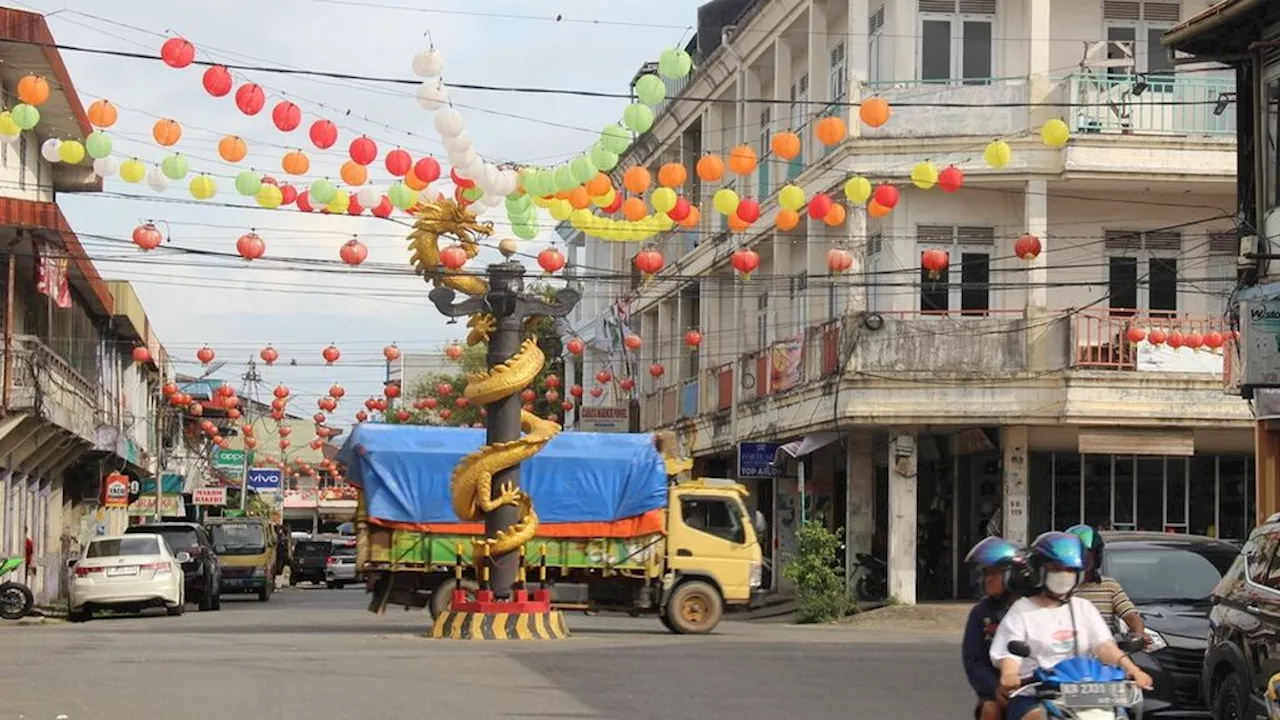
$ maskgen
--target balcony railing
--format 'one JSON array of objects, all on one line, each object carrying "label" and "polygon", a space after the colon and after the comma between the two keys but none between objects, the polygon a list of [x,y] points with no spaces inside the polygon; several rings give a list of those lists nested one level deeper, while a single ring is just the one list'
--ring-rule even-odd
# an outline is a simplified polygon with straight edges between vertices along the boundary
[{"label": "balcony railing", "polygon": [[831,376],[839,370],[840,354],[841,322],[837,320],[809,328],[804,334],[774,343],[769,348],[749,355],[745,362],[745,376],[749,379],[744,386],[740,399],[761,398],[786,391]]},{"label": "balcony railing", "polygon": [[88,441],[94,441],[98,418],[97,390],[94,384],[85,379],[51,348],[34,336],[16,334],[13,338],[13,355],[10,403],[10,409],[31,412],[52,423],[62,427]]},{"label": "balcony railing", "polygon": [[[1223,351],[1233,340],[1233,334],[1222,317],[1164,312],[1126,311],[1080,313],[1074,317],[1072,345],[1074,352],[1072,367],[1124,371],[1177,372],[1220,374],[1224,372]],[[1130,329],[1143,338],[1138,343],[1131,342]]]},{"label": "balcony railing", "polygon": [[1185,74],[1174,76],[1154,76],[1115,73],[1111,74],[1076,74],[1065,79],[1064,85],[1071,108],[1070,124],[1075,132],[1091,134],[1140,134],[1234,136],[1236,131],[1235,81],[1230,78]]},{"label": "balcony railing", "polygon": [[[956,136],[999,137],[1017,134],[1027,129],[1028,123],[1026,104],[1029,98],[1029,89],[1026,77],[1012,78],[986,78],[945,81],[881,81],[868,83],[868,94],[882,97],[891,104],[904,103],[893,108],[893,121],[879,128],[862,127],[862,134],[869,138],[892,137],[939,137]],[[948,107],[922,105],[930,103],[954,106]],[[989,106],[976,113],[974,107]]]}]

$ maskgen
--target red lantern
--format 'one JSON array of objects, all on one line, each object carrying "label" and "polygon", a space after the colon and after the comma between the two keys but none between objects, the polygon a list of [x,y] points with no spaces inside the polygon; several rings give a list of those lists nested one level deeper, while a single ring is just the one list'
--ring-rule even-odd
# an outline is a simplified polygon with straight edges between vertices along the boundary
[{"label": "red lantern", "polygon": [[251,450],[257,448],[257,439],[250,437],[244,438],[244,443],[245,447]]},{"label": "red lantern", "polygon": [[396,177],[402,177],[408,173],[413,167],[413,162],[409,152],[398,148],[389,152],[384,159],[384,163],[387,170],[390,174]]},{"label": "red lantern", "polygon": [[279,448],[283,451],[288,449],[292,443],[287,439],[282,438],[278,444]]},{"label": "red lantern", "polygon": [[349,155],[350,159],[360,165],[366,166],[372,163],[377,157],[377,146],[375,142],[366,136],[362,136],[352,141],[349,147]]},{"label": "red lantern", "polygon": [[469,407],[471,403],[470,399],[464,396],[459,396],[455,401],[455,406],[460,409],[465,409]]},{"label": "red lantern", "polygon": [[891,209],[895,207],[899,200],[900,194],[897,188],[888,184],[881,184],[874,189],[873,196],[873,200],[878,204],[886,208]]},{"label": "red lantern", "polygon": [[463,189],[468,189],[475,186],[475,182],[471,179],[462,177],[458,173],[456,168],[451,168],[450,173],[450,177],[454,185]]},{"label": "red lantern", "polygon": [[522,401],[526,403],[533,402],[536,397],[536,393],[531,389],[527,388],[521,392],[521,397]]},{"label": "red lantern", "polygon": [[286,100],[278,103],[274,106],[272,113],[272,120],[274,125],[282,132],[291,132],[301,125],[302,115],[300,108],[293,103]]},{"label": "red lantern", "polygon": [[953,165],[947,167],[940,171],[938,175],[937,186],[945,192],[956,192],[962,187],[964,180],[964,173],[958,168]]},{"label": "red lantern", "polygon": [[336,126],[333,122],[326,119],[314,121],[309,130],[309,136],[313,144],[319,149],[327,149],[335,144],[338,138],[338,130]]},{"label": "red lantern", "polygon": [[387,383],[384,387],[384,395],[389,399],[393,399],[399,397],[401,393],[401,387],[399,383],[391,382],[393,383]]},{"label": "red lantern", "polygon": [[635,382],[633,378],[628,377],[620,379],[619,384],[620,388],[624,391],[631,391],[635,386]]},{"label": "red lantern", "polygon": [[599,387],[593,387],[590,392],[591,396],[595,398],[601,397],[604,391]]},{"label": "red lantern", "polygon": [[296,196],[296,205],[299,211],[308,213],[313,212],[314,208],[310,201],[309,191],[303,191]]},{"label": "red lantern", "polygon": [[347,214],[353,216],[357,216],[363,213],[364,209],[359,203],[355,193],[348,196]]},{"label": "red lantern", "polygon": [[317,402],[319,408],[327,412],[333,412],[337,406],[337,401],[332,397],[322,397]]},{"label": "red lantern", "polygon": [[574,355],[580,355],[584,352],[585,344],[581,339],[575,337],[568,341],[565,346],[570,353]]},{"label": "red lantern", "polygon": [[757,252],[749,248],[740,248],[734,252],[731,258],[731,264],[734,269],[745,276],[748,276],[758,268],[760,263],[760,259]]},{"label": "red lantern", "polygon": [[1185,344],[1194,351],[1198,351],[1203,344],[1203,338],[1199,333],[1191,332],[1185,338]]},{"label": "red lantern", "polygon": [[812,219],[821,220],[826,217],[834,203],[829,196],[824,193],[817,193],[809,200],[807,210],[808,214]]},{"label": "red lantern", "polygon": [[142,251],[148,251],[156,248],[163,242],[163,236],[153,223],[146,223],[136,227],[133,232],[132,236],[132,240]]},{"label": "red lantern", "polygon": [[544,384],[549,388],[555,389],[561,387],[561,380],[557,375],[551,374],[544,377]]},{"label": "red lantern", "polygon": [[197,358],[202,364],[207,365],[214,360],[215,354],[213,350],[206,345],[197,352]]},{"label": "red lantern", "polygon": [[260,357],[267,366],[273,365],[279,358],[279,353],[271,346],[269,345],[260,351]]},{"label": "red lantern", "polygon": [[561,405],[562,409],[566,412],[572,411],[574,407],[574,403],[566,400]]},{"label": "red lantern", "polygon": [[549,403],[554,403],[559,401],[560,395],[558,391],[554,390],[547,390],[544,394],[545,400]]},{"label": "red lantern", "polygon": [[452,416],[452,412],[449,408],[444,408],[439,411],[438,416],[443,420],[449,420]]},{"label": "red lantern", "polygon": [[292,427],[285,425],[278,428],[278,434],[282,437],[286,437],[292,434]]},{"label": "red lantern", "polygon": [[1169,334],[1167,341],[1168,345],[1175,350],[1178,349],[1184,345],[1184,336],[1178,331],[1174,331]]},{"label": "red lantern", "polygon": [[317,412],[313,417],[314,422],[318,425],[323,424],[327,418],[323,412]]},{"label": "red lantern", "polygon": [[537,256],[537,262],[544,271],[549,274],[554,273],[562,269],[566,263],[565,257],[559,250],[554,247],[543,249]]},{"label": "red lantern", "polygon": [[165,383],[162,387],[162,394],[167,397],[177,394],[179,389],[176,384],[171,382],[169,383]]},{"label": "red lantern", "polygon": [[341,399],[345,394],[345,389],[339,384],[335,384],[330,387],[329,394],[333,399]]},{"label": "red lantern", "polygon": [[921,261],[922,267],[927,273],[930,279],[937,279],[941,273],[949,268],[949,253],[940,249],[933,248],[927,250],[922,253]]},{"label": "red lantern", "polygon": [[199,425],[202,431],[209,435],[213,435],[217,432],[217,428],[213,422],[209,420],[203,420]]},{"label": "red lantern", "polygon": [[265,104],[265,95],[261,87],[253,83],[245,83],[236,92],[235,97],[235,101],[238,108],[242,113],[249,116],[253,116],[262,110]]},{"label": "red lantern", "polygon": [[226,414],[228,418],[233,420],[241,418],[241,412],[236,408],[233,407],[226,410]]},{"label": "red lantern", "polygon": [[638,335],[630,334],[624,338],[624,344],[626,348],[633,351],[637,351],[642,347],[643,341]]},{"label": "red lantern", "polygon": [[1146,331],[1139,327],[1133,326],[1128,328],[1126,335],[1128,341],[1132,344],[1137,344],[1141,342],[1145,339],[1147,334]]},{"label": "red lantern", "polygon": [[273,399],[270,404],[273,410],[283,410],[286,404],[286,400],[278,397]]},{"label": "red lantern", "polygon": [[678,223],[683,221],[688,218],[692,208],[691,204],[686,198],[679,197],[675,206],[666,213],[670,219]]},{"label": "red lantern", "polygon": [[651,247],[639,251],[634,259],[635,267],[647,276],[658,273],[662,268],[664,264],[664,259],[662,253],[655,248]]},{"label": "red lantern", "polygon": [[365,411],[361,410],[356,413],[355,416],[357,422],[364,422],[368,419],[368,415]]},{"label": "red lantern", "polygon": [[852,267],[853,261],[852,255],[849,251],[838,248],[834,248],[828,251],[826,259],[827,264],[832,273],[841,273],[848,270]]},{"label": "red lantern", "polygon": [[746,223],[752,223],[759,219],[760,215],[760,206],[758,201],[749,198],[740,200],[736,210],[736,214],[739,219]]},{"label": "red lantern", "polygon": [[282,197],[281,201],[282,205],[290,205],[298,198],[298,191],[291,184],[285,183],[278,186],[281,192]]},{"label": "red lantern", "polygon": [[336,362],[337,362],[341,355],[340,350],[335,345],[331,345],[322,350],[322,356],[326,363],[326,365],[331,365]]},{"label": "red lantern", "polygon": [[596,375],[597,381],[602,384],[608,383],[612,378],[612,373],[608,370],[600,370]]},{"label": "red lantern", "polygon": [[237,253],[247,261],[251,261],[260,258],[265,252],[265,243],[256,232],[250,232],[241,236],[236,243]]},{"label": "red lantern", "polygon": [[581,398],[584,391],[582,386],[578,384],[575,384],[569,387],[569,394],[576,398]]},{"label": "red lantern", "polygon": [[309,447],[314,450],[318,450],[323,446],[323,441],[319,439],[314,439],[309,443]]},{"label": "red lantern", "polygon": [[441,250],[439,254],[440,258],[440,263],[449,270],[456,271],[460,270],[466,263],[469,259],[465,250],[460,245],[451,245]]},{"label": "red lantern", "polygon": [[376,410],[377,406],[377,400],[374,398],[368,398],[364,403],[365,408],[370,411]]},{"label": "red lantern", "polygon": [[161,59],[167,65],[173,68],[180,69],[191,65],[194,60],[195,48],[190,42],[179,36],[166,40],[161,49]]},{"label": "red lantern", "polygon": [[233,78],[225,66],[216,65],[208,68],[203,75],[202,80],[204,88],[208,94],[214,97],[222,97],[228,94],[233,86]]},{"label": "red lantern", "polygon": [[404,422],[408,420],[411,416],[410,412],[406,410],[402,409],[397,412],[397,417],[400,422]]},{"label": "red lantern", "polygon": [[451,395],[453,391],[453,386],[449,383],[439,383],[437,386],[437,394],[443,397],[447,397]]},{"label": "red lantern", "polygon": [[387,196],[382,195],[379,204],[374,208],[371,211],[374,216],[384,219],[390,217],[393,211],[394,207]]},{"label": "red lantern", "polygon": [[151,355],[148,348],[141,346],[133,348],[132,354],[132,358],[135,363],[148,363],[151,359]]},{"label": "red lantern", "polygon": [[415,177],[423,183],[431,183],[436,181],[441,176],[441,168],[438,162],[433,158],[429,156],[419,159],[413,166],[413,173]]},{"label": "red lantern", "polygon": [[1225,342],[1223,334],[1217,331],[1212,331],[1204,336],[1204,345],[1211,349],[1217,349],[1223,346]]},{"label": "red lantern", "polygon": [[358,266],[366,260],[368,255],[368,248],[356,238],[353,238],[342,246],[339,253],[342,261],[347,264],[353,266]]},{"label": "red lantern", "polygon": [[438,401],[432,397],[428,397],[423,400],[423,404],[426,409],[433,410],[438,406]]},{"label": "red lantern", "polygon": [[1014,251],[1016,256],[1025,261],[1029,261],[1035,259],[1040,253],[1042,248],[1040,239],[1036,236],[1028,233],[1021,236],[1014,244]]},{"label": "red lantern", "polygon": [[665,367],[660,363],[653,363],[649,369],[649,373],[652,377],[656,378],[660,378],[665,372]]},{"label": "red lantern", "polygon": [[458,360],[465,353],[462,347],[456,344],[451,344],[445,348],[445,355],[451,360]]},{"label": "red lantern", "polygon": [[401,354],[397,346],[393,343],[384,347],[383,352],[384,358],[388,361],[394,361],[400,358]]}]

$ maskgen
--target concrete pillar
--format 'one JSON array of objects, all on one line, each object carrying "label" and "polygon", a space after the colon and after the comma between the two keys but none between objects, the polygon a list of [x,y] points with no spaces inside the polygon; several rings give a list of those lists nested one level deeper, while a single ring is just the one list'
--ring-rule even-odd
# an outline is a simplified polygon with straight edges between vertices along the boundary
[{"label": "concrete pillar", "polygon": [[889,444],[888,511],[888,596],[904,604],[916,604],[916,583],[918,490],[916,437],[914,432],[892,431]]},{"label": "concrete pillar", "polygon": [[1025,426],[1009,426],[1002,428],[1003,468],[1002,510],[1002,523],[1001,528],[1003,537],[1013,542],[1024,546],[1029,542],[1028,533],[1028,519],[1029,497],[1027,468],[1028,464],[1028,446],[1029,428]]},{"label": "concrete pillar", "polygon": [[1262,525],[1268,517],[1280,511],[1280,443],[1280,423],[1268,420],[1258,420],[1255,425],[1255,525]]},{"label": "concrete pillar", "polygon": [[1047,100],[1052,91],[1051,68],[1051,23],[1050,0],[1026,0],[1024,12],[1025,28],[1025,36],[1028,40],[1027,45],[1028,73],[1031,106],[1028,108],[1030,128],[1037,129],[1047,120],[1060,114],[1063,109],[1035,105]]},{"label": "concrete pillar", "polygon": [[1027,363],[1029,372],[1053,370],[1053,350],[1050,346],[1051,328],[1049,324],[1047,260],[1047,253],[1051,249],[1047,241],[1047,183],[1043,180],[1030,180],[1025,183],[1024,208],[1024,231],[1040,238],[1043,249],[1036,258],[1026,264],[1027,283],[1025,313],[1027,324]]},{"label": "concrete pillar", "polygon": [[857,554],[871,554],[875,527],[875,467],[873,454],[873,438],[868,430],[854,430],[846,437],[846,568],[854,568]]},{"label": "concrete pillar", "polygon": [[885,26],[882,37],[886,44],[882,51],[889,60],[892,77],[880,79],[909,82],[919,77],[917,39],[920,34],[918,23],[918,3],[910,0],[889,0],[884,3],[885,13]]}]

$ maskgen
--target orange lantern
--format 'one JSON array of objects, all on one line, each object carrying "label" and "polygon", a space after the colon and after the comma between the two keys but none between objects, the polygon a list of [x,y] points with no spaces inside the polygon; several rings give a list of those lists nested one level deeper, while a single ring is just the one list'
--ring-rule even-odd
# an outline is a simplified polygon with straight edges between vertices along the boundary
[{"label": "orange lantern", "polygon": [[626,219],[634,222],[639,221],[644,219],[648,213],[648,209],[643,200],[636,197],[626,198],[622,205],[622,210],[623,214]]},{"label": "orange lantern", "polygon": [[298,176],[306,174],[310,167],[310,162],[308,156],[300,150],[294,150],[285,154],[282,158],[282,168],[287,174]]},{"label": "orange lantern", "polygon": [[21,79],[17,86],[17,96],[24,103],[35,106],[43,105],[50,97],[50,89],[47,81],[42,77],[32,74],[28,74]]},{"label": "orange lantern", "polygon": [[727,223],[729,231],[736,233],[743,232],[749,228],[750,224],[742,219],[735,213],[727,217]]},{"label": "orange lantern", "polygon": [[630,192],[637,194],[644,193],[649,187],[651,183],[651,175],[649,171],[642,166],[634,166],[626,170],[623,176],[623,183],[625,188]]},{"label": "orange lantern", "polygon": [[735,174],[742,176],[749,175],[756,169],[757,163],[757,157],[755,152],[749,145],[743,144],[735,147],[729,154],[729,169]]},{"label": "orange lantern", "polygon": [[829,226],[834,227],[840,226],[845,222],[847,214],[844,206],[838,203],[833,203],[830,209],[823,218],[824,223]]},{"label": "orange lantern", "polygon": [[886,216],[891,213],[891,208],[881,205],[873,199],[867,203],[867,211],[869,216],[877,218]]},{"label": "orange lantern", "polygon": [[833,116],[823,118],[816,123],[815,130],[815,134],[819,141],[826,146],[833,146],[838,144],[844,140],[847,134],[847,128],[842,118]]},{"label": "orange lantern", "polygon": [[799,156],[801,149],[801,141],[798,135],[789,131],[784,131],[773,135],[771,139],[771,149],[773,154],[784,160],[791,160]]},{"label": "orange lantern", "polygon": [[612,184],[608,176],[603,173],[598,173],[584,185],[585,189],[590,197],[599,197],[607,195],[612,188]]},{"label": "orange lantern", "polygon": [[413,172],[409,172],[402,178],[402,182],[410,189],[416,192],[419,192],[427,188],[429,182],[421,179]]},{"label": "orange lantern", "polygon": [[703,182],[714,182],[719,180],[723,177],[724,169],[724,164],[719,156],[709,154],[704,156],[698,160],[695,169],[698,176]]},{"label": "orange lantern", "polygon": [[860,106],[859,111],[859,116],[862,122],[873,128],[878,128],[885,124],[889,119],[891,115],[891,109],[887,101],[878,97],[874,97],[863,101]]},{"label": "orange lantern", "polygon": [[91,124],[96,127],[107,128],[115,124],[118,118],[118,113],[116,108],[109,100],[101,99],[92,103],[89,107],[86,114]]},{"label": "orange lantern", "polygon": [[573,208],[579,210],[588,208],[591,202],[589,193],[586,188],[582,186],[578,186],[569,191],[566,199]]},{"label": "orange lantern", "polygon": [[683,220],[679,221],[679,226],[687,228],[695,228],[699,226],[700,222],[700,212],[699,208],[695,206],[691,206],[688,214]]},{"label": "orange lantern", "polygon": [[161,119],[154,124],[152,134],[155,141],[162,146],[168,147],[174,145],[180,140],[182,133],[182,129],[179,123],[171,119]]},{"label": "orange lantern", "polygon": [[791,230],[797,227],[800,219],[799,215],[796,211],[785,209],[780,209],[777,214],[775,220],[775,224],[778,230],[786,232]]},{"label": "orange lantern", "polygon": [[231,163],[236,163],[244,159],[247,154],[247,144],[243,139],[235,135],[229,135],[224,137],[219,141],[217,149],[220,157],[225,161]]},{"label": "orange lantern", "polygon": [[658,180],[660,185],[670,188],[676,188],[681,186],[687,181],[687,171],[683,165],[672,161],[661,166],[658,173]]},{"label": "orange lantern", "polygon": [[352,160],[345,161],[340,169],[340,179],[349,186],[359,186],[364,185],[368,178],[368,171],[365,165],[362,165]]}]

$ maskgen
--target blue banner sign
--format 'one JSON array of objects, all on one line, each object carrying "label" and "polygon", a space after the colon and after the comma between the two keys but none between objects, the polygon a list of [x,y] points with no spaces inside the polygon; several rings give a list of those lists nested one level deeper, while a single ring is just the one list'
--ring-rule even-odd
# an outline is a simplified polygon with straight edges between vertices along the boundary
[{"label": "blue banner sign", "polygon": [[784,465],[780,464],[775,466],[774,461],[780,445],[776,443],[740,443],[738,450],[738,477],[743,479],[750,478],[783,478]]}]

